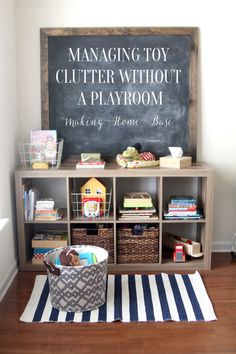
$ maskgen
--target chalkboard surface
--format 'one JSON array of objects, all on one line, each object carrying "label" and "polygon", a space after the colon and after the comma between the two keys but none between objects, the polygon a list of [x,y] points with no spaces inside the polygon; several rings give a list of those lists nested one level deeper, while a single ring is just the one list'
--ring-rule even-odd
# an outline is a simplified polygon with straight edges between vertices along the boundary
[{"label": "chalkboard surface", "polygon": [[168,146],[181,146],[186,154],[196,158],[196,107],[192,105],[197,99],[193,96],[195,84],[191,80],[196,79],[192,65],[192,54],[196,49],[196,34],[193,29],[180,32],[168,29],[157,34],[153,30],[147,33],[132,31],[125,32],[108,31],[88,34],[79,32],[54,31],[50,30],[43,30],[41,46],[44,58],[42,74],[43,97],[47,98],[46,103],[42,100],[42,116],[43,128],[56,129],[60,138],[64,138],[64,157],[85,152],[100,152],[105,160],[114,160],[117,154],[138,142],[142,145],[142,151],[151,151],[158,156],[169,154]]}]

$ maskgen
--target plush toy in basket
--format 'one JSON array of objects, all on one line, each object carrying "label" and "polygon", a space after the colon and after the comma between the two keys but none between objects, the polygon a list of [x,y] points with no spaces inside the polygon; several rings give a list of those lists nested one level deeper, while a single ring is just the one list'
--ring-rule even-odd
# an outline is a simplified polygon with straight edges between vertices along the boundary
[{"label": "plush toy in basket", "polygon": [[68,249],[64,249],[64,251],[63,249],[57,258],[56,256],[55,263],[56,265],[69,266],[83,266],[93,264],[97,262],[96,254],[91,252],[82,252],[78,253],[76,250],[72,249],[66,250]]},{"label": "plush toy in basket", "polygon": [[138,143],[133,146],[129,146],[122,154],[118,154],[116,157],[116,161],[119,166],[127,168],[138,168],[151,167],[155,167],[159,166],[159,162],[156,158],[152,152],[141,152],[142,146]]}]

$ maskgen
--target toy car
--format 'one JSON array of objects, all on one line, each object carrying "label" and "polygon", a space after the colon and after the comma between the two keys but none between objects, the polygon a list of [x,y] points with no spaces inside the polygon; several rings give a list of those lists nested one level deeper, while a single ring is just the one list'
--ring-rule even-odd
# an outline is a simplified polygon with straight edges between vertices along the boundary
[{"label": "toy car", "polygon": [[177,244],[175,245],[175,249],[173,253],[173,261],[176,262],[185,262],[185,255],[183,245]]}]

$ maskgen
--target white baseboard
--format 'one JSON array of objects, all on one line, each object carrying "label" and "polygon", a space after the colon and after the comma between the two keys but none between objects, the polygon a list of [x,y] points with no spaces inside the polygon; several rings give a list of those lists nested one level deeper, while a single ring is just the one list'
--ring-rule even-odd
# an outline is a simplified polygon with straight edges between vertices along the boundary
[{"label": "white baseboard", "polygon": [[231,252],[232,246],[232,242],[225,242],[221,241],[217,241],[212,243],[212,252]]},{"label": "white baseboard", "polygon": [[7,276],[1,285],[0,290],[0,302],[1,302],[7,291],[12,282],[16,275],[18,271],[18,268],[17,263],[15,263],[12,268],[12,269]]}]

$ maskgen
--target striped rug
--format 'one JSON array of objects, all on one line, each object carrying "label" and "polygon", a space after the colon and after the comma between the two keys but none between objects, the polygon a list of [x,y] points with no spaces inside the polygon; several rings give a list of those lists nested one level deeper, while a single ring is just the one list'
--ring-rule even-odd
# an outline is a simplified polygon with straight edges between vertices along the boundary
[{"label": "striped rug", "polygon": [[91,311],[86,311],[81,313],[67,312],[60,311],[52,307],[50,300],[48,280],[46,275],[40,275],[36,276],[34,287],[28,303],[19,321],[28,322],[112,322],[118,320],[124,322],[169,321],[212,321],[216,319],[212,304],[209,298],[199,272],[192,274],[187,274],[183,275],[177,274],[170,275],[163,273],[155,275],[108,275],[106,295],[106,303],[98,309]]}]

